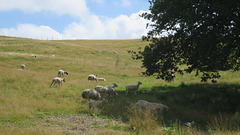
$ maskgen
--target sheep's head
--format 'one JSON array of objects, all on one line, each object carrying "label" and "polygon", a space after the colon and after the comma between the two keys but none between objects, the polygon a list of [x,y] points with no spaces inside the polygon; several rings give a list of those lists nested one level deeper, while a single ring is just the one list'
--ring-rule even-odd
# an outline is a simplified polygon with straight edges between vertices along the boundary
[{"label": "sheep's head", "polygon": [[138,85],[141,85],[143,83],[139,82],[138,81]]},{"label": "sheep's head", "polygon": [[63,78],[63,82],[65,82],[65,78]]},{"label": "sheep's head", "polygon": [[64,72],[64,73],[68,75],[68,72]]},{"label": "sheep's head", "polygon": [[115,83],[113,83],[114,88],[115,87],[117,87],[119,86]]}]

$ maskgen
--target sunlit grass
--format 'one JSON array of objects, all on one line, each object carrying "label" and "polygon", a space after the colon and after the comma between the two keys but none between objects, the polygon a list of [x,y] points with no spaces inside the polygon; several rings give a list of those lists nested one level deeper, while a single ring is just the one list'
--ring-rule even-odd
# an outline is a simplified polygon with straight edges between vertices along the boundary
[{"label": "sunlit grass", "polygon": [[[75,133],[74,129],[66,133],[64,127],[52,124],[45,126],[46,122],[53,116],[89,116],[88,111],[88,102],[81,97],[82,90],[90,88],[94,89],[96,85],[110,85],[115,82],[119,85],[116,89],[119,94],[118,98],[109,98],[109,102],[104,107],[99,117],[119,120],[114,126],[98,129],[98,132],[89,132],[89,134],[167,134],[203,134],[207,133],[214,134],[235,134],[239,133],[239,117],[240,107],[238,103],[240,92],[240,72],[234,72],[230,71],[222,72],[222,77],[217,84],[200,83],[200,78],[194,76],[194,73],[190,74],[182,75],[177,74],[174,82],[170,83],[141,75],[141,72],[145,70],[141,68],[141,61],[133,61],[127,51],[134,50],[149,44],[140,40],[72,40],[44,41],[18,38],[6,37],[0,36],[0,134],[58,134]],[[129,108],[137,102],[140,98],[151,102],[160,102],[169,106],[169,110],[162,119],[156,119],[150,114],[146,113],[140,119],[133,106],[130,112]],[[56,85],[50,88],[51,81],[56,76],[59,69],[67,70],[70,75],[65,75],[66,82],[61,86]],[[128,84],[135,84],[139,81],[143,83],[140,87],[137,96],[132,92],[125,96],[125,86]],[[96,83],[94,82],[88,83],[87,78],[88,74],[96,74],[100,77],[103,77],[108,81]],[[194,121],[195,125],[191,128],[184,126],[186,122]],[[19,69],[21,64],[25,64],[26,68],[23,70]],[[219,112],[226,115],[218,116]],[[30,56],[36,54],[36,58]],[[115,55],[113,51],[119,52]],[[234,130],[228,127],[234,127]],[[126,124],[123,127],[122,123]]]}]

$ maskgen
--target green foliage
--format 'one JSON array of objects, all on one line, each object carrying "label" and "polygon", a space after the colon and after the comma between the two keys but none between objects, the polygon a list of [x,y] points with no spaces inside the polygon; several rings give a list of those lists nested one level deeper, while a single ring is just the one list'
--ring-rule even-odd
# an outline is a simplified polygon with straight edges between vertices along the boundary
[{"label": "green foliage", "polygon": [[[150,4],[150,12],[144,13],[143,12],[142,17],[152,22],[147,25],[152,29],[148,33],[147,37],[142,37],[142,39],[148,40],[150,39],[151,43],[143,49],[145,51],[133,52],[134,59],[143,59],[142,64],[146,70],[144,73],[148,75],[156,75],[156,78],[160,78],[166,80],[170,80],[172,79],[171,75],[177,73],[182,74],[185,70],[188,74],[195,70],[197,75],[202,71],[202,81],[212,80],[212,82],[216,82],[215,78],[220,78],[219,71],[225,71],[230,69],[235,70],[239,70],[240,64],[240,30],[239,32],[240,21],[239,16],[240,12],[240,1],[236,0],[228,1],[205,1],[199,0],[195,1],[183,0],[149,0]],[[168,31],[168,37],[164,38],[157,38],[162,34],[166,33]],[[186,65],[188,66],[181,70],[181,65]]]}]

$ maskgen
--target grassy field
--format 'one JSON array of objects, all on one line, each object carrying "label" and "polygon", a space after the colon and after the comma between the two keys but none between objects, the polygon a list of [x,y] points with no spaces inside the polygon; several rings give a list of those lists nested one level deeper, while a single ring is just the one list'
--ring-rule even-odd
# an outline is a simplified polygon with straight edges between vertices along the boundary
[{"label": "grassy field", "polygon": [[[222,78],[218,80],[218,84],[200,83],[200,78],[193,75],[195,74],[177,75],[175,82],[170,83],[150,77],[142,75],[141,61],[133,61],[127,51],[134,50],[149,44],[138,39],[134,40],[69,40],[47,41],[0,36],[0,134],[9,135],[22,134],[26,135],[39,134],[89,134],[184,134],[212,134],[216,135],[225,134],[240,134],[240,72],[235,72],[231,71],[221,72]],[[115,82],[119,85],[116,89],[119,94],[117,98],[108,98],[109,102],[105,105],[100,114],[88,112],[88,104],[86,100],[81,97],[82,90],[90,88],[94,89],[96,85],[110,85]],[[148,112],[142,113],[137,112],[134,103],[141,99],[149,101],[162,103],[167,105],[171,108],[167,112],[157,117]],[[65,75],[66,82],[61,86],[49,87],[53,78],[57,76],[57,71],[60,69],[68,71],[69,75]],[[135,84],[139,81],[143,83],[140,87],[136,97],[133,92],[125,96],[125,86],[128,84]],[[93,82],[89,83],[86,78],[90,74],[96,74],[100,77],[104,77],[107,81],[97,83]],[[21,64],[25,64],[26,68],[23,70],[19,69]],[[37,57],[30,57],[37,54]],[[117,54],[112,52],[117,50]]]}]

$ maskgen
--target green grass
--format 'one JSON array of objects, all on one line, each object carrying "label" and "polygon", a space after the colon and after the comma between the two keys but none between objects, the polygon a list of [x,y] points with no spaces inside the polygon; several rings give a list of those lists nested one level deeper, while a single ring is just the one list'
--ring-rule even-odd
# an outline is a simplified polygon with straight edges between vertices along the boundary
[{"label": "green grass", "polygon": [[[127,53],[128,50],[135,50],[148,44],[137,39],[135,40],[70,40],[48,41],[35,40],[0,36],[0,133],[5,134],[68,134],[81,133],[75,123],[66,124],[65,121],[70,121],[65,117],[86,117],[92,115],[88,113],[88,104],[86,100],[82,99],[81,94],[84,89],[90,88],[94,89],[96,85],[110,85],[115,82],[119,85],[116,89],[119,94],[118,98],[108,98],[109,102],[105,105],[100,114],[93,114],[111,121],[118,120],[112,125],[103,127],[97,122],[92,122],[92,125],[96,128],[96,132],[88,131],[88,134],[193,134],[240,134],[239,128],[240,124],[240,72],[233,72],[231,71],[221,72],[222,78],[219,79],[217,84],[200,83],[200,77],[194,77],[194,74],[177,75],[175,81],[170,83],[150,77],[144,76],[139,73],[145,70],[141,68],[141,61],[133,61],[130,54]],[[160,117],[153,116],[150,114],[140,114],[135,111],[134,104],[141,99],[153,102],[159,102],[167,105],[171,108],[165,114]],[[57,76],[57,71],[60,69],[68,71],[69,75],[65,75],[66,82],[61,86],[49,87],[53,78]],[[136,84],[139,80],[143,83],[140,87],[137,96],[132,92],[125,96],[125,86],[128,84]],[[96,83],[88,83],[87,78],[88,74],[96,74],[100,77],[103,77],[108,81]],[[20,71],[20,64],[26,64],[26,69]],[[37,54],[36,58],[31,57],[32,54]],[[100,49],[103,53],[97,53]],[[112,53],[117,50],[117,54]],[[70,132],[65,132],[67,128]],[[50,56],[54,53],[55,57]]]}]

